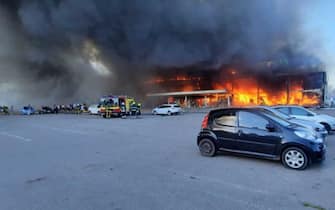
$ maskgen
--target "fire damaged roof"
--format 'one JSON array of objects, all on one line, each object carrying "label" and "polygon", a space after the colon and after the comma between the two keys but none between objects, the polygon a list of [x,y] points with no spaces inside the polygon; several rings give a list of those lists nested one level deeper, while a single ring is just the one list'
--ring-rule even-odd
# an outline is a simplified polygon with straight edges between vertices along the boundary
[{"label": "fire damaged roof", "polygon": [[161,96],[181,96],[198,95],[203,95],[220,94],[228,93],[227,91],[223,89],[224,90],[206,90],[188,91],[172,92],[154,93],[150,93],[146,95],[150,97]]}]

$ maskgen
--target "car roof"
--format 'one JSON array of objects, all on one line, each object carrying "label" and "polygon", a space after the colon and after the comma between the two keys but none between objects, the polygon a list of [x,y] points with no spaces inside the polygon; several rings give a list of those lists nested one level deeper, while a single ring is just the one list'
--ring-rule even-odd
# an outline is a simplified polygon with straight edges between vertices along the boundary
[{"label": "car roof", "polygon": [[242,107],[236,106],[231,106],[233,107],[228,107],[213,109],[214,110],[241,110],[250,109],[253,107],[245,106],[240,106]]},{"label": "car roof", "polygon": [[304,108],[304,107],[296,105],[277,105],[275,106],[271,106],[274,108],[279,108],[284,107],[291,108],[289,107],[298,108]]},{"label": "car roof", "polygon": [[256,108],[261,109],[272,109],[275,107],[268,106],[261,105],[257,106],[251,106],[247,108],[255,108],[258,109]]},{"label": "car roof", "polygon": [[234,111],[249,110],[253,111],[255,110],[250,107],[226,107],[228,108],[224,108],[214,109],[209,112],[211,113],[223,111]]}]

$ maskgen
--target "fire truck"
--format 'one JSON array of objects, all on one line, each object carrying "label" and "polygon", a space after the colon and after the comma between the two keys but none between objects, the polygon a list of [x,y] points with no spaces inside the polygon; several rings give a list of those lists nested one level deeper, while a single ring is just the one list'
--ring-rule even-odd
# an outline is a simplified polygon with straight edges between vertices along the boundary
[{"label": "fire truck", "polygon": [[140,110],[141,106],[140,104],[136,102],[134,98],[127,96],[120,96],[108,95],[110,96],[105,96],[100,99],[100,112],[102,117],[106,118],[110,118],[114,116],[120,117],[126,115],[131,115],[133,107],[136,106],[137,108],[137,114],[141,114]]}]

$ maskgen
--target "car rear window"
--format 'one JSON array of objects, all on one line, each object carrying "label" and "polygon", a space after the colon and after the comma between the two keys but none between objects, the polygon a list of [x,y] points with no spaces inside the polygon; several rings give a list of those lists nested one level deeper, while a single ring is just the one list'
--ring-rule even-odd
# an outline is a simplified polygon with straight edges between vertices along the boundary
[{"label": "car rear window", "polygon": [[237,121],[236,112],[234,111],[227,111],[219,113],[218,113],[213,116],[213,119],[216,124],[222,126],[227,126],[236,127],[237,125]]}]

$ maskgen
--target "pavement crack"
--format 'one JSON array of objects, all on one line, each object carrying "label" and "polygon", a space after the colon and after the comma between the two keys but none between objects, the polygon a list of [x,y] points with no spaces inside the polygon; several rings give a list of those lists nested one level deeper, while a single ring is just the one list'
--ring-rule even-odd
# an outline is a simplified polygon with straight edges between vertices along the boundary
[{"label": "pavement crack", "polygon": [[39,182],[44,181],[48,178],[44,176],[43,177],[39,177],[34,179],[27,180],[26,183],[29,184],[33,184]]},{"label": "pavement crack", "polygon": [[315,190],[320,189],[321,185],[320,183],[315,183],[317,184],[312,185],[312,189],[313,189]]},{"label": "pavement crack", "polygon": [[198,178],[194,176],[190,176],[189,178],[194,180],[197,179],[198,179]]},{"label": "pavement crack", "polygon": [[326,210],[326,209],[318,205],[312,204],[308,202],[304,202],[302,203],[304,207],[310,208],[318,210]]}]

